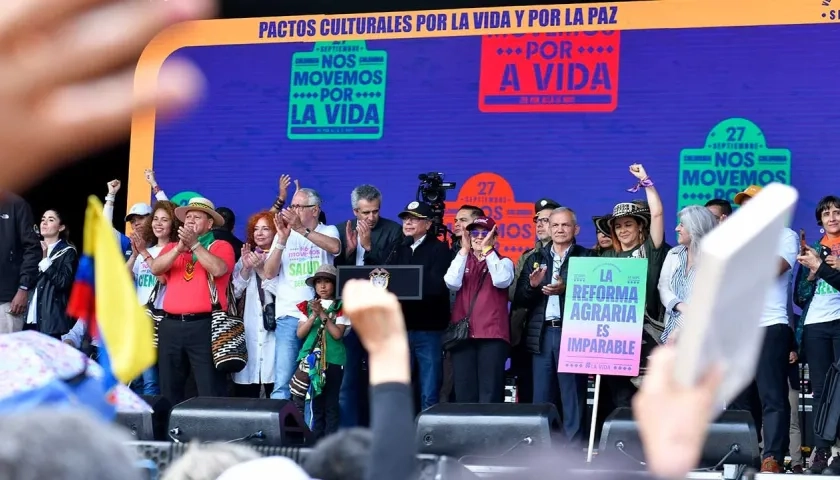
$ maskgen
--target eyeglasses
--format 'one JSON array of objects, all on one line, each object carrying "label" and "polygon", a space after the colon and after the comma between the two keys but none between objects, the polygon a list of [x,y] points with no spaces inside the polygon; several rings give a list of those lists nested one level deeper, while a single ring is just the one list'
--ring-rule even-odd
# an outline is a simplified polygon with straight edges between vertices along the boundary
[{"label": "eyeglasses", "polygon": [[535,217],[534,219],[534,223],[539,224],[548,224],[549,222],[549,218],[547,217],[543,218]]},{"label": "eyeglasses", "polygon": [[289,206],[292,209],[298,209],[309,208],[317,206],[318,205],[298,205],[294,204]]},{"label": "eyeglasses", "polygon": [[473,230],[469,232],[471,237],[476,238],[482,238],[486,237],[489,233],[488,231],[484,230]]}]

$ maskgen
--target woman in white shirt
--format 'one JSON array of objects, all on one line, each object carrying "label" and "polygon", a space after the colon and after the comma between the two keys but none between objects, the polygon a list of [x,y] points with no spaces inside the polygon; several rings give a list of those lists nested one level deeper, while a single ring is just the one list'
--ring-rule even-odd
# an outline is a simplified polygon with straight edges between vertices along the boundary
[{"label": "woman in white shirt", "polygon": [[[139,231],[132,232],[130,236],[132,253],[127,262],[128,269],[132,272],[140,304],[147,305],[151,300],[154,308],[161,308],[166,287],[151,272],[151,264],[168,242],[178,242],[178,229],[181,225],[174,214],[175,204],[168,201],[157,201],[152,209],[152,214],[147,217]],[[132,388],[136,393],[146,395],[160,395],[157,365],[146,370],[141,377],[132,382]]]},{"label": "woman in white shirt", "polygon": [[[243,316],[245,326],[245,337],[248,354],[248,362],[243,370],[233,375],[235,393],[237,397],[260,398],[261,390],[265,387],[265,397],[269,396],[273,390],[275,351],[275,336],[273,331],[267,330],[264,321],[264,304],[274,305],[272,294],[265,290],[265,285],[271,285],[276,279],[266,280],[263,265],[276,233],[272,212],[264,211],[249,217],[246,233],[246,242],[243,246],[241,257],[235,266],[232,278],[234,293],[237,299],[245,298]],[[276,321],[272,312],[268,318]]]},{"label": "woman in white shirt", "polygon": [[679,245],[671,249],[666,256],[660,275],[658,286],[661,301],[665,308],[665,328],[661,338],[661,342],[674,341],[678,332],[682,325],[682,316],[686,310],[694,279],[698,257],[700,240],[717,225],[717,219],[709,210],[704,207],[694,205],[686,207],[680,211],[679,216],[680,224],[676,227]]}]

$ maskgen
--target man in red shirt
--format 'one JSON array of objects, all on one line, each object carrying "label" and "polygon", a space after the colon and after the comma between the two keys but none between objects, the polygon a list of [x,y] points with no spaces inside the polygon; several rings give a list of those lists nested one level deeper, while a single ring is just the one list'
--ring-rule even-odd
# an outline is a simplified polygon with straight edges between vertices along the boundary
[{"label": "man in red shirt", "polygon": [[223,310],[228,308],[227,290],[234,265],[234,251],[229,243],[215,240],[211,230],[224,224],[224,220],[215,210],[213,203],[203,197],[192,198],[187,206],[177,208],[175,214],[185,225],[179,228],[179,241],[167,244],[156,259],[149,259],[151,272],[167,284],[163,302],[164,317],[159,326],[159,343],[158,350],[161,394],[174,405],[184,400],[184,390],[189,372],[193,370],[199,396],[224,396],[225,389],[224,376],[214,368],[211,347],[211,318],[212,304],[208,278],[212,278],[215,283],[219,302]]}]

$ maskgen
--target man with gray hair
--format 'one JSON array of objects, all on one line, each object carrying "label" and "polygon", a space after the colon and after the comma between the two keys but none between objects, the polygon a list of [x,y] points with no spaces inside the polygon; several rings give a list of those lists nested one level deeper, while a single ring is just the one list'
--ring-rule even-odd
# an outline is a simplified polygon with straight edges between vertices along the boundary
[{"label": "man with gray hair", "polygon": [[[384,258],[388,256],[388,249],[392,248],[402,237],[402,226],[396,222],[381,216],[382,194],[374,185],[363,184],[354,188],[350,194],[351,205],[355,218],[336,226],[343,251],[335,258],[335,266],[364,265],[365,259],[371,256]],[[344,339],[347,355],[347,362],[340,394],[341,424],[342,428],[353,427],[365,423],[359,419],[368,411],[363,398],[367,390],[362,374],[362,364],[366,354],[355,333],[352,329]]]},{"label": "man with gray hair", "polygon": [[123,443],[131,439],[115,427],[104,423],[84,410],[44,408],[0,418],[0,480],[114,480],[142,480],[141,470],[136,466],[136,459]]},{"label": "man with gray hair", "polygon": [[291,399],[289,382],[298,365],[297,359],[301,346],[297,333],[299,313],[297,306],[300,302],[313,300],[315,291],[305,282],[323,264],[333,264],[335,256],[342,250],[338,229],[319,222],[321,210],[321,198],[315,190],[301,187],[294,195],[290,206],[275,215],[276,236],[264,264],[264,272],[268,280],[276,277],[276,281],[263,283],[265,290],[274,295],[277,320],[275,332],[276,342],[274,391],[270,394],[272,399]]}]

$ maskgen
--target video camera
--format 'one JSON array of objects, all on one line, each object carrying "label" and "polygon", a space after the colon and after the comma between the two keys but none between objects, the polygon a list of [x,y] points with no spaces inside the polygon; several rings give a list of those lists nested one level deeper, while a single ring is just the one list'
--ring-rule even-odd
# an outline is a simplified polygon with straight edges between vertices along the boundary
[{"label": "video camera", "polygon": [[446,191],[451,190],[456,188],[456,182],[444,182],[444,173],[431,172],[418,175],[420,182],[417,191],[416,200],[424,202],[430,205],[432,212],[432,225],[429,232],[436,237],[441,237],[445,241],[447,233],[453,233],[448,230],[443,221],[445,210]]}]

